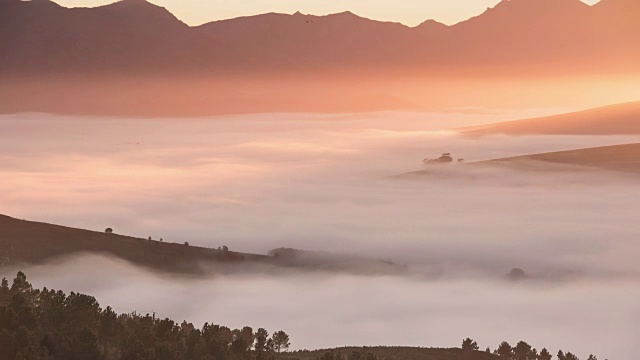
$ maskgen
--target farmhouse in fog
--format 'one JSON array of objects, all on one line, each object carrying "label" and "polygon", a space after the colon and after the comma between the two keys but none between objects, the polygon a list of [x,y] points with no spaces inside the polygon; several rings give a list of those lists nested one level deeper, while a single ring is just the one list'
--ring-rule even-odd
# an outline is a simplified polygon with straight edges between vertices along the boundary
[{"label": "farmhouse in fog", "polygon": [[450,153],[444,153],[438,158],[432,159],[428,158],[424,159],[423,162],[425,164],[444,164],[451,163],[453,162],[453,158]]}]

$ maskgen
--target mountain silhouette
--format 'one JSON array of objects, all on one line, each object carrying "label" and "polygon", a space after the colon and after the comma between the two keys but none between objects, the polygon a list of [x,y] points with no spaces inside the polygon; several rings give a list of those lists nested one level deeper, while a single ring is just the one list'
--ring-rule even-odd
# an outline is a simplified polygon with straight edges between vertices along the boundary
[{"label": "mountain silhouette", "polygon": [[111,72],[115,71],[195,73],[207,72],[262,71],[354,70],[388,68],[419,72],[441,72],[445,69],[497,69],[501,71],[531,69],[554,73],[569,71],[609,71],[613,68],[623,71],[639,71],[640,42],[635,39],[640,30],[640,2],[633,0],[603,0],[592,7],[577,0],[505,0],[475,17],[451,26],[428,20],[416,27],[367,19],[348,12],[323,16],[273,13],[212,22],[196,27],[189,27],[163,8],[142,0],[126,0],[95,8],[64,8],[49,0],[0,0],[0,64],[4,73],[20,75],[47,72]]},{"label": "mountain silhouette", "polygon": [[218,40],[201,36],[192,36],[193,30],[165,9],[143,0],[124,0],[109,5],[93,8],[64,8],[48,0],[21,1],[17,0],[2,0],[0,7],[0,43],[5,50],[0,57],[0,63],[5,70],[15,70],[25,73],[98,71],[160,69],[165,70],[177,67],[191,66],[201,67],[212,61],[220,64],[222,59],[215,56],[222,46]]},{"label": "mountain silhouette", "polygon": [[381,59],[393,54],[394,42],[407,38],[411,32],[410,27],[397,23],[374,21],[360,17],[350,12],[346,12],[324,16],[305,15],[298,12],[292,15],[278,14],[274,13],[213,22],[197,27],[202,33],[222,39],[226,42],[244,50],[246,55],[262,58],[267,61],[276,59],[296,68],[312,68],[322,66],[333,66],[354,63],[360,64]]},{"label": "mountain silhouette", "polygon": [[585,20],[590,18],[591,13],[590,8],[579,0],[504,0],[480,15],[458,24],[453,27],[454,35],[451,41],[461,39],[462,48],[455,50],[466,53],[477,61],[490,59],[501,62],[530,61],[539,62],[544,61],[550,56],[559,52],[576,51],[569,48],[575,47],[575,42],[580,42],[587,38],[582,36],[585,32]]}]

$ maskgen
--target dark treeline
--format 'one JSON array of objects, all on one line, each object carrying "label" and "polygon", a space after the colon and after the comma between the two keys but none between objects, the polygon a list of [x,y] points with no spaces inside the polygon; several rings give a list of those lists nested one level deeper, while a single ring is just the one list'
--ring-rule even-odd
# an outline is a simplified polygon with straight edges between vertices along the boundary
[{"label": "dark treeline", "polygon": [[[288,359],[311,360],[378,360],[416,358],[408,353],[416,348],[396,348],[376,347],[345,351],[297,351],[285,356],[279,356],[281,352],[289,349],[290,339],[284,331],[278,331],[270,336],[267,330],[261,328],[254,332],[251,326],[233,330],[219,325],[205,324],[200,330],[184,320],[180,325],[169,319],[161,319],[149,314],[116,314],[110,306],[102,309],[94,297],[72,292],[68,295],[61,291],[33,288],[24,273],[19,272],[11,285],[3,278],[0,287],[0,360],[277,360]],[[539,351],[522,340],[513,346],[503,341],[493,352],[488,348],[482,352],[474,340],[468,338],[462,341],[461,349],[452,352],[447,349],[433,349],[432,358],[452,359],[551,360],[555,357],[545,347]],[[575,355],[561,350],[557,352],[557,360],[581,360]],[[599,360],[593,354],[585,360]],[[436,350],[444,351],[441,355],[436,354]]]},{"label": "dark treeline", "polygon": [[[508,342],[504,341],[493,352],[493,354],[504,360],[551,360],[555,358],[545,347],[539,351],[524,341],[518,342],[515,346],[511,346]],[[466,351],[478,351],[480,346],[472,339],[468,338],[462,341],[462,349]],[[566,352],[559,350],[557,354],[557,360],[580,360],[576,355],[570,352]],[[595,355],[590,355],[587,360],[598,360]],[[486,348],[486,352],[491,353],[490,348]]]},{"label": "dark treeline", "polygon": [[109,307],[102,309],[94,297],[73,292],[67,295],[61,291],[33,289],[24,274],[20,271],[10,287],[7,280],[3,278],[0,288],[0,360],[243,360],[271,360],[280,352],[290,347],[289,337],[285,332],[279,331],[270,336],[267,330],[261,328],[254,332],[251,327],[233,330],[223,326],[206,324],[199,330],[189,323],[178,324],[168,319],[160,319],[148,314],[143,316],[136,313],[118,315]]}]

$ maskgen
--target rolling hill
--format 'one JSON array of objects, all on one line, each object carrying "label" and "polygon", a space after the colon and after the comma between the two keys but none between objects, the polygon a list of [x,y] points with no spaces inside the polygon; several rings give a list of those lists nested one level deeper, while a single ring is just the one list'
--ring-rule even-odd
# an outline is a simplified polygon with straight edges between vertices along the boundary
[{"label": "rolling hill", "polygon": [[553,152],[527,155],[496,159],[474,163],[476,165],[496,165],[527,169],[547,169],[566,170],[577,169],[596,169],[635,173],[640,173],[640,144],[626,144],[619,145]]},{"label": "rolling hill", "polygon": [[[547,172],[590,171],[598,172],[609,171],[637,176],[640,172],[640,143],[618,145],[598,147],[524,155],[458,164],[428,165],[422,170],[402,174],[396,177],[402,179],[419,179],[425,176],[437,176],[441,175],[448,176],[452,175],[457,176],[464,175],[466,171],[482,168],[494,169],[503,168],[521,171],[543,171]],[[470,176],[475,177],[477,173],[471,172]],[[447,171],[455,168],[455,172]]]},{"label": "rolling hill", "polygon": [[[54,260],[81,254],[95,254],[116,257],[132,264],[160,272],[191,275],[202,275],[225,271],[252,271],[251,264],[260,266],[258,271],[265,271],[267,265],[276,270],[292,269],[311,271],[381,274],[402,274],[406,267],[386,261],[348,255],[306,251],[291,249],[275,249],[268,255],[233,252],[223,248],[216,249],[192,246],[186,243],[181,244],[138,238],[110,233],[78,229],[50,224],[16,219],[5,215],[0,215],[0,265],[41,264]],[[232,268],[226,265],[239,265]]]},{"label": "rolling hill", "polygon": [[545,117],[504,122],[459,129],[456,130],[463,134],[473,136],[479,136],[493,134],[522,135],[535,134],[558,135],[605,135],[628,134],[640,134],[640,102],[631,102],[633,103],[618,104],[582,111]]},{"label": "rolling hill", "polygon": [[14,263],[41,264],[53,259],[83,253],[103,254],[116,257],[137,265],[160,271],[179,273],[204,273],[203,265],[207,263],[224,263],[244,261],[263,262],[268,261],[269,257],[265,256],[222,251],[173,243],[169,243],[126,236],[72,228],[43,223],[20,220],[6,216],[0,214],[0,259],[7,263]]}]

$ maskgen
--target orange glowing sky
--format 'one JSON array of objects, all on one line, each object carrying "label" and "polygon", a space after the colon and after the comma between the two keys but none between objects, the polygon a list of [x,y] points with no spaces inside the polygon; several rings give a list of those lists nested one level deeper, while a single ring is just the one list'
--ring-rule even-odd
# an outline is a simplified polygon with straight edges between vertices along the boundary
[{"label": "orange glowing sky", "polygon": [[[488,7],[495,6],[501,0],[346,0],[234,0],[151,0],[151,2],[167,8],[179,18],[191,25],[198,25],[210,21],[271,12],[292,13],[299,11],[308,14],[322,15],[345,11],[351,11],[361,16],[379,20],[401,22],[410,26],[415,26],[428,19],[434,19],[447,24],[452,24],[482,13]],[[70,7],[91,7],[115,2],[115,0],[53,0],[62,5]],[[600,0],[581,0],[590,5]]]}]

